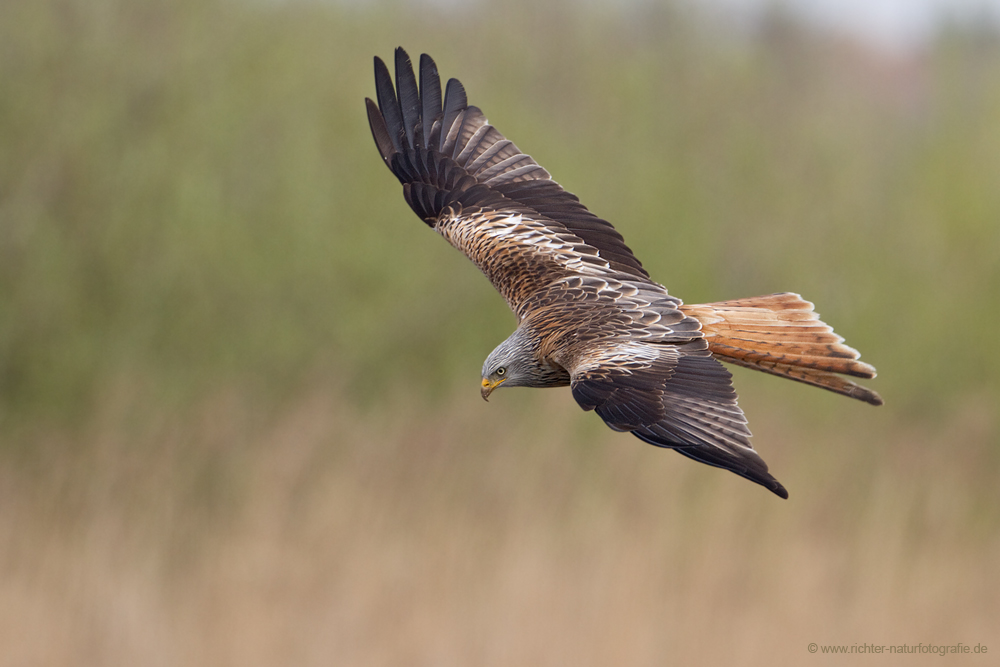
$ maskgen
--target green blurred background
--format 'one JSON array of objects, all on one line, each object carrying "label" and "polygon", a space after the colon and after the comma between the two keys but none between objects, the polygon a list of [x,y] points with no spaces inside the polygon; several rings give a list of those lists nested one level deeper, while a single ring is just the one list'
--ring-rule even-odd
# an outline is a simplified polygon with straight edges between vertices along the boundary
[{"label": "green blurred background", "polygon": [[[807,643],[967,643],[1000,647],[1000,494],[1000,354],[1000,38],[989,26],[944,24],[924,49],[893,55],[805,26],[777,9],[743,30],[693,11],[664,6],[513,2],[475,7],[388,3],[7,0],[0,16],[0,664],[802,664]],[[414,217],[374,149],[361,102],[373,93],[371,57],[390,58],[396,45],[434,56],[444,77],[457,76],[493,123],[597,213],[613,221],[654,277],[690,304],[779,291],[799,291],[881,374],[872,384],[887,401],[878,409],[739,369],[733,372],[760,451],[792,495],[785,504],[745,481],[611,432],[562,392],[501,392],[486,406],[477,395],[481,359],[513,329],[514,317],[476,269]]]}]

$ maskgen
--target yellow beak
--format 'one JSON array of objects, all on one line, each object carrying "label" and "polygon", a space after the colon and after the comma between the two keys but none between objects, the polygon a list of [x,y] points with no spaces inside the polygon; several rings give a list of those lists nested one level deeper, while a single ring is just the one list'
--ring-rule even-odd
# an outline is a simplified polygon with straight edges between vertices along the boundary
[{"label": "yellow beak", "polygon": [[488,398],[495,388],[504,382],[507,378],[504,378],[494,381],[484,378],[482,381],[482,385],[481,393],[484,400],[488,400]]}]

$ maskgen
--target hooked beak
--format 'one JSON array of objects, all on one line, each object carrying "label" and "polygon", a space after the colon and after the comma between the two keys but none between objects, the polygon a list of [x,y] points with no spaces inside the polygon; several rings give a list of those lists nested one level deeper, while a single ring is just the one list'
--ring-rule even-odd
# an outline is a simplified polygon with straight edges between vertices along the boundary
[{"label": "hooked beak", "polygon": [[488,400],[488,398],[493,391],[495,389],[507,379],[505,378],[495,381],[491,381],[485,377],[482,381],[482,385],[481,394],[484,400]]}]

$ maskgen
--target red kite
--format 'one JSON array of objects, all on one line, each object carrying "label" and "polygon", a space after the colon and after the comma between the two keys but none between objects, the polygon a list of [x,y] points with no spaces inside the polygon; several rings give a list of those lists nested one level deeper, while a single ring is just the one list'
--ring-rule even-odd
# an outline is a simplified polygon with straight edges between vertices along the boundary
[{"label": "red kite", "polygon": [[428,55],[421,55],[419,88],[408,54],[400,47],[395,52],[396,88],[384,63],[375,57],[376,103],[366,98],[370,129],[383,160],[402,183],[404,197],[416,215],[479,266],[518,317],[517,329],[487,357],[482,370],[482,395],[485,400],[497,387],[572,387],[572,395],[584,410],[594,410],[613,430],[630,432],[645,442],[672,449],[697,461],[729,470],[762,485],[785,499],[788,494],[752,447],[746,421],[723,361],[817,386],[876,405],[883,404],[878,394],[837,374],[873,379],[876,373],[799,295],[790,293],[687,306],[652,279],[612,225],[595,215],[550,177],[549,173],[488,123],[480,109],[469,105],[460,81],[449,79],[443,96],[436,65]]}]

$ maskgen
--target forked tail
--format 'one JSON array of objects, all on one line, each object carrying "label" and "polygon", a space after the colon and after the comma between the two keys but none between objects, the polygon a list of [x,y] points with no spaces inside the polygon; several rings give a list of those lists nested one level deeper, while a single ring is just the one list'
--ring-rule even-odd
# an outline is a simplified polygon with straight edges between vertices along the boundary
[{"label": "forked tail", "polygon": [[793,292],[705,304],[683,305],[681,311],[699,320],[712,353],[722,361],[766,372],[827,389],[875,405],[883,404],[882,398],[875,392],[838,375],[842,374],[863,378],[875,378],[875,367],[859,360],[860,352],[842,343],[844,339],[835,333],[832,328],[821,321],[812,304]]}]

